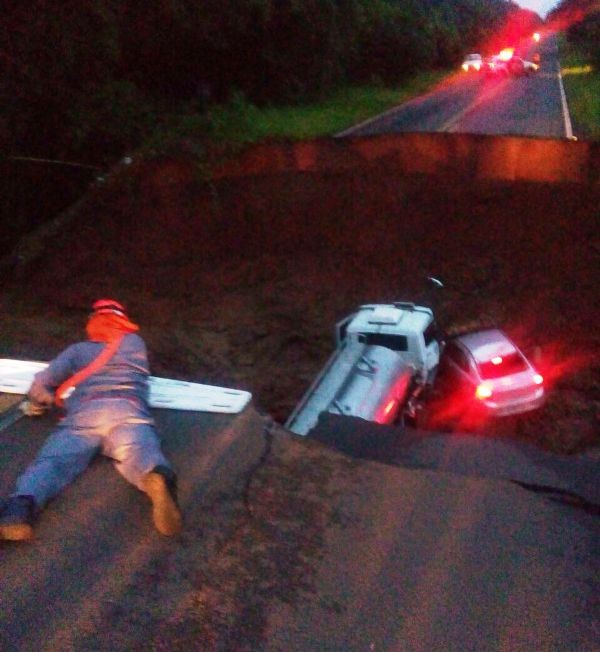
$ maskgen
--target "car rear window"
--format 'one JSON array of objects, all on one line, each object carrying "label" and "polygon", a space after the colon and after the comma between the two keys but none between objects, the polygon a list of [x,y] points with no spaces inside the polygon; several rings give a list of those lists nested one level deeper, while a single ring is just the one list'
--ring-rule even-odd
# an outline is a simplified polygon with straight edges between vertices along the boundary
[{"label": "car rear window", "polygon": [[479,362],[478,367],[482,379],[493,379],[525,371],[529,368],[522,355],[516,352],[485,362]]}]

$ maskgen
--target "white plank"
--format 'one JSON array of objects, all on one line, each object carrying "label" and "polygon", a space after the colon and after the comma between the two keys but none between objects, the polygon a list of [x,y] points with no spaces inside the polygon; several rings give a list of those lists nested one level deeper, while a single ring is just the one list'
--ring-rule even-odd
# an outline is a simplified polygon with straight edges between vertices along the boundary
[{"label": "white plank", "polygon": [[[238,413],[244,409],[252,397],[251,393],[246,391],[166,378],[149,376],[149,402],[151,407],[183,410],[228,413]],[[0,392],[15,394],[26,394],[33,380],[34,375],[46,367],[48,363],[11,359],[0,359]]]}]

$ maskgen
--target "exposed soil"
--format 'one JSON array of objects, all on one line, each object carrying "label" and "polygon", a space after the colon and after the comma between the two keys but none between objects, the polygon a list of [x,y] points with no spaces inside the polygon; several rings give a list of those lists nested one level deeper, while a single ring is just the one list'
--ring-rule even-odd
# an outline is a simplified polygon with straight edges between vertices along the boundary
[{"label": "exposed soil", "polygon": [[598,286],[600,189],[573,185],[491,182],[472,184],[439,177],[405,177],[379,163],[336,173],[290,173],[205,182],[189,159],[163,159],[137,163],[90,194],[72,225],[51,241],[46,253],[17,280],[6,280],[0,302],[1,356],[48,359],[80,334],[91,301],[106,294],[122,300],[142,327],[149,347],[153,374],[250,389],[258,407],[283,422],[332,351],[334,324],[361,303],[404,299],[419,300],[425,275],[433,274],[447,284],[437,312],[441,323],[449,329],[484,323],[498,323],[528,352],[541,351],[540,367],[551,389],[548,404],[540,413],[490,426],[490,430],[533,442],[557,452],[574,452],[599,441],[599,385]]}]

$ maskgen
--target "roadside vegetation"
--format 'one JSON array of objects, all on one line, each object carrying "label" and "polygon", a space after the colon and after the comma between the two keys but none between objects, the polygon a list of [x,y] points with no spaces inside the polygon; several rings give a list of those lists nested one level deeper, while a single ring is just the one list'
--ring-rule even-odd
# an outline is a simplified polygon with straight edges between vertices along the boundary
[{"label": "roadside vegetation", "polygon": [[560,32],[559,47],[562,74],[570,112],[574,123],[576,135],[585,139],[596,140],[600,139],[600,9],[597,0],[560,0],[547,18],[554,30]]},{"label": "roadside vegetation", "polygon": [[377,84],[354,86],[346,86],[310,103],[265,106],[261,107],[250,103],[240,97],[225,105],[216,105],[210,108],[210,123],[213,136],[219,140],[231,143],[250,143],[270,138],[303,139],[332,135],[425,92],[445,77],[449,71],[440,70],[417,73],[396,86]]},{"label": "roadside vegetation", "polygon": [[161,151],[172,146],[183,146],[202,155],[207,142],[226,144],[229,149],[248,144],[271,139],[301,140],[333,135],[402,103],[415,96],[422,94],[445,78],[452,71],[440,70],[419,72],[396,85],[386,85],[379,83],[344,86],[306,102],[260,105],[250,101],[240,93],[234,95],[229,101],[212,105],[202,112],[195,111],[193,106],[184,107],[181,113],[171,115],[169,120],[159,128],[143,137],[138,146],[143,150]]},{"label": "roadside vegetation", "polygon": [[581,131],[583,139],[600,140],[600,67],[596,64],[586,48],[576,41],[568,41],[566,37],[562,37],[559,41],[559,46],[562,75],[570,113],[575,126]]}]

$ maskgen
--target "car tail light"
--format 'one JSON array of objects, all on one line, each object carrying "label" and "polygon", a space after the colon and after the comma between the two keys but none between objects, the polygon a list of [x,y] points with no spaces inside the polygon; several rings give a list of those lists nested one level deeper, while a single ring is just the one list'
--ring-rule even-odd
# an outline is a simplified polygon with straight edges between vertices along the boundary
[{"label": "car tail light", "polygon": [[540,385],[543,383],[543,379],[544,380],[542,375],[538,373],[535,373],[533,377],[533,382],[538,385]]},{"label": "car tail light", "polygon": [[384,416],[387,416],[394,407],[396,403],[396,399],[391,399],[387,404],[384,409]]},{"label": "car tail light", "polygon": [[373,421],[380,424],[388,424],[392,423],[397,411],[398,403],[397,399],[393,398],[385,403],[379,406],[376,412],[373,417]]},{"label": "car tail light", "polygon": [[491,397],[493,392],[493,385],[488,382],[482,382],[477,386],[475,394],[479,400],[484,400]]}]

